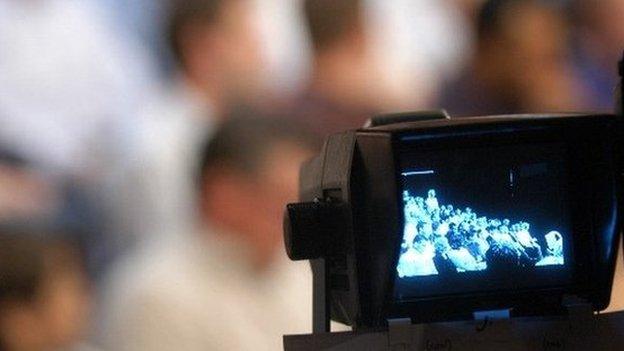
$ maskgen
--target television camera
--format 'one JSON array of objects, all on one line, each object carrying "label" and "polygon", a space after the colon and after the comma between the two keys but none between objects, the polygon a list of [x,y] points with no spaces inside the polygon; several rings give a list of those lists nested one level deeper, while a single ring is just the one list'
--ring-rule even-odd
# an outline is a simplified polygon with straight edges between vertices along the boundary
[{"label": "television camera", "polygon": [[[313,335],[285,337],[285,350],[330,349],[390,349],[398,345],[415,350],[475,349],[496,349],[507,342],[511,349],[532,349],[562,344],[570,349],[582,349],[597,339],[624,342],[624,315],[595,316],[609,305],[623,216],[624,127],[621,85],[618,87],[615,114],[542,114],[451,118],[444,112],[401,113],[372,118],[366,127],[329,136],[320,155],[303,165],[300,175],[300,203],[288,204],[285,216],[285,245],[291,260],[311,260],[313,275]],[[354,328],[349,333],[330,333],[330,318]],[[620,74],[624,76],[624,60],[620,65]],[[488,325],[491,334],[482,334]]]}]

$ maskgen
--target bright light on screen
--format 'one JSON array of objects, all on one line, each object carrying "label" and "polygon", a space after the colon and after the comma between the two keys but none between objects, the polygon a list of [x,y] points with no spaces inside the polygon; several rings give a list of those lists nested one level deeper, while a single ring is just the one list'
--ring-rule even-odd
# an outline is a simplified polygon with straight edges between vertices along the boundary
[{"label": "bright light on screen", "polygon": [[421,150],[408,151],[400,157],[402,192],[398,199],[403,210],[404,226],[395,269],[395,295],[398,300],[441,295],[561,286],[570,283],[574,260],[572,250],[570,213],[567,182],[566,147],[558,142],[545,144],[507,145],[461,149]]},{"label": "bright light on screen", "polygon": [[[452,272],[482,271],[493,265],[510,265],[507,267],[564,265],[563,249],[563,237],[555,228],[545,233],[531,233],[531,224],[527,221],[512,222],[507,218],[490,218],[476,213],[469,207],[461,208],[458,204],[442,203],[438,197],[435,189],[429,189],[427,194],[413,195],[406,190],[403,195],[405,223],[401,253],[397,267],[399,278],[408,277],[436,275]],[[535,234],[540,236],[545,244],[543,248]],[[414,172],[406,175],[433,174]]]}]

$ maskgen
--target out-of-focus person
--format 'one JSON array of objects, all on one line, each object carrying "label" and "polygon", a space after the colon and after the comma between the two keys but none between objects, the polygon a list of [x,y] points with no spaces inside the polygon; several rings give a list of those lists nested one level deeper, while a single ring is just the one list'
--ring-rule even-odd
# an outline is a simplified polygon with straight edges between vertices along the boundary
[{"label": "out-of-focus person", "polygon": [[550,112],[578,110],[586,108],[584,90],[577,73],[568,58],[568,42],[569,26],[565,13],[557,4],[535,0],[489,0],[484,4],[479,13],[477,50],[475,56],[459,79],[446,85],[442,92],[440,106],[456,116],[534,112]]},{"label": "out-of-focus person", "polygon": [[94,350],[85,341],[89,336],[91,301],[92,264],[96,262],[90,235],[91,223],[84,217],[85,207],[77,195],[69,188],[35,167],[18,153],[0,145],[0,351],[11,351]]},{"label": "out-of-focus person", "polygon": [[486,0],[453,0],[452,2],[471,22],[475,22],[478,16],[479,10],[483,4]]},{"label": "out-of-focus person", "polygon": [[0,349],[4,351],[43,351],[66,350],[88,350],[93,349],[80,342],[85,336],[90,306],[90,295],[88,283],[78,251],[70,241],[52,237],[53,233],[39,230],[0,225]]},{"label": "out-of-focus person", "polygon": [[618,82],[617,63],[621,56],[624,45],[624,26],[621,21],[624,16],[624,1],[618,0],[585,1],[578,0],[574,2],[574,16],[578,28],[574,36],[574,62],[581,74],[582,81],[587,88],[590,107],[595,110],[599,110],[609,112],[613,111],[614,88]]},{"label": "out-of-focus person", "polygon": [[[28,163],[28,169],[34,170],[54,188],[64,188],[70,183],[71,191],[61,190],[62,203],[68,200],[74,208],[65,213],[71,220],[82,221],[86,215],[102,219],[107,203],[100,190],[115,167],[118,157],[127,153],[126,144],[123,140],[128,126],[135,122],[139,107],[152,94],[154,77],[152,62],[140,46],[111,22],[97,2],[90,1],[40,0],[34,1],[0,0],[0,97],[0,146],[18,154]],[[25,188],[7,188],[17,201],[8,200],[8,206],[17,207],[26,194],[37,190],[27,176],[22,176],[23,170],[0,170],[1,181],[16,182]],[[90,243],[97,255],[98,264],[109,260],[108,241],[91,221]],[[42,202],[36,201],[31,206],[41,206]]]},{"label": "out-of-focus person", "polygon": [[313,52],[311,77],[308,87],[293,101],[289,111],[311,127],[314,131],[323,136],[330,133],[359,127],[373,114],[385,109],[398,108],[401,104],[394,90],[383,84],[382,71],[373,53],[371,38],[366,29],[364,0],[354,0],[334,1],[330,0],[304,0],[304,12]]},{"label": "out-of-focus person", "polygon": [[108,21],[98,5],[90,1],[45,0],[40,1],[0,0],[0,111],[0,139],[4,145],[18,152],[44,172],[63,177],[68,175],[80,177],[83,181],[90,182],[107,170],[104,166],[111,157],[115,157],[117,131],[136,115],[138,107],[150,93],[152,80],[151,60],[132,42],[128,42],[127,37]]},{"label": "out-of-focus person", "polygon": [[296,199],[298,184],[298,173],[301,162],[312,155],[315,143],[302,129],[291,126],[289,122],[270,118],[235,117],[225,120],[202,151],[196,190],[200,218],[189,235],[179,235],[149,247],[123,264],[112,278],[109,292],[103,306],[102,338],[108,350],[279,350],[283,334],[307,332],[311,325],[311,272],[307,263],[299,264],[288,261],[283,248],[282,217],[285,204]]},{"label": "out-of-focus person", "polygon": [[132,246],[138,241],[160,238],[159,234],[169,234],[184,230],[184,226],[189,223],[194,212],[192,175],[195,170],[195,162],[201,143],[230,107],[240,101],[245,101],[259,89],[259,71],[263,61],[259,58],[256,35],[251,16],[252,4],[251,0],[172,0],[169,14],[167,36],[179,68],[168,86],[164,87],[158,98],[146,105],[141,114],[141,122],[134,129],[131,152],[124,156],[115,178],[111,180],[110,192],[115,197],[112,211],[119,235],[117,246],[124,247]]},{"label": "out-of-focus person", "polygon": [[442,82],[455,77],[466,63],[466,58],[470,57],[473,50],[474,34],[471,20],[464,10],[464,0],[364,0],[366,7],[367,32],[371,37],[371,44],[374,55],[382,73],[375,86],[392,91],[395,97],[386,109],[397,111],[401,110],[430,108],[435,101]]},{"label": "out-of-focus person", "polygon": [[76,234],[75,240],[79,242],[84,251],[84,262],[90,278],[96,279],[102,271],[102,267],[107,261],[107,253],[102,244],[102,236],[100,231],[101,215],[94,207],[92,203],[79,186],[71,182],[71,178],[60,178],[52,176],[38,167],[19,153],[9,148],[0,145],[0,223],[26,222],[45,223],[48,227],[62,228]]}]

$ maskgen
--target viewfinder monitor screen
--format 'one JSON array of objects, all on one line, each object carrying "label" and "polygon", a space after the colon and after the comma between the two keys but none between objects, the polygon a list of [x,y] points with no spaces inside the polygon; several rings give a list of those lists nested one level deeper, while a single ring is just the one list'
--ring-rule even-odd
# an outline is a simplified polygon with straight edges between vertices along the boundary
[{"label": "viewfinder monitor screen", "polygon": [[399,300],[446,295],[558,286],[568,284],[571,278],[572,250],[570,214],[567,199],[566,145],[555,143],[538,144],[498,146],[494,148],[475,148],[456,150],[434,150],[404,153],[400,159],[402,190],[400,201],[404,212],[404,228],[396,267],[395,298]]}]

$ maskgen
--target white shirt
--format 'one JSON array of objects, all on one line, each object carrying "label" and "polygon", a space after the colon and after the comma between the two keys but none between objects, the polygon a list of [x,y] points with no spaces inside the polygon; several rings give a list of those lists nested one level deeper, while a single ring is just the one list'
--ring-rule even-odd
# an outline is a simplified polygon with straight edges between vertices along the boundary
[{"label": "white shirt", "polygon": [[208,136],[213,132],[214,124],[210,106],[207,101],[181,82],[162,92],[159,97],[144,107],[136,124],[129,131],[127,136],[129,153],[124,155],[109,183],[115,228],[113,232],[121,234],[115,246],[123,248],[142,244],[146,241],[160,240],[172,233],[189,232],[188,223],[194,223],[196,186],[195,182],[201,149]]},{"label": "white shirt", "polygon": [[466,248],[462,247],[455,250],[449,250],[447,255],[451,261],[455,266],[459,272],[480,270],[484,268],[476,262],[476,260],[470,253]]},{"label": "white shirt", "polygon": [[438,273],[432,258],[435,256],[434,250],[432,246],[428,245],[422,252],[418,252],[415,248],[410,248],[400,256],[398,265],[397,266],[397,271],[400,278],[407,277],[422,276],[437,275]]},{"label": "white shirt", "polygon": [[372,36],[373,50],[381,67],[383,74],[378,85],[396,92],[404,92],[402,98],[406,100],[407,108],[429,106],[437,94],[441,84],[445,80],[451,79],[458,73],[465,63],[465,59],[471,56],[473,36],[471,27],[453,1],[427,0],[366,0],[367,28]]},{"label": "white shirt", "polygon": [[436,232],[437,235],[442,236],[446,236],[449,230],[449,224],[446,222],[444,222],[440,224]]},{"label": "white shirt", "polygon": [[433,197],[428,197],[426,200],[427,211],[430,212],[435,211],[433,210],[439,209],[439,204],[437,198]]},{"label": "white shirt", "polygon": [[187,240],[180,240],[170,245],[164,245],[140,259],[127,262],[126,268],[132,267],[123,278],[117,280],[105,309],[112,312],[107,319],[104,337],[107,350],[183,350],[187,351],[224,350],[283,350],[282,339],[283,334],[302,334],[311,332],[311,271],[307,262],[289,262],[285,257],[273,267],[272,271],[259,274],[248,262],[245,248],[239,244],[222,240],[210,233],[203,233]]},{"label": "white shirt", "polygon": [[549,233],[545,235],[546,242],[548,248],[551,252],[559,254],[562,253],[563,249],[563,238],[559,232],[555,231],[550,231]]},{"label": "white shirt", "polygon": [[417,228],[416,223],[412,222],[408,222],[405,224],[403,242],[409,246],[411,246],[418,232]]}]

